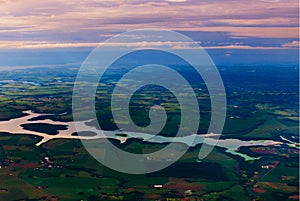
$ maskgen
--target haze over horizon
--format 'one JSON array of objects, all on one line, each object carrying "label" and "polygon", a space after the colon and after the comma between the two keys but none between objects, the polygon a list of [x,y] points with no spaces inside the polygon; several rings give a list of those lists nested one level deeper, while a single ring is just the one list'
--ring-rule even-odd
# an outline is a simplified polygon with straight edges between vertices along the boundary
[{"label": "haze over horizon", "polygon": [[[84,52],[74,60],[74,55],[64,54],[58,57],[63,59],[57,63],[81,62],[89,52],[101,42],[119,33],[135,29],[154,28],[177,31],[190,37],[210,52],[216,63],[222,65],[239,65],[246,63],[253,65],[263,64],[268,65],[296,65],[300,62],[298,58],[299,40],[299,2],[295,0],[267,0],[241,1],[231,0],[227,1],[215,0],[211,1],[187,0],[123,0],[116,1],[108,0],[89,0],[73,1],[69,0],[39,1],[35,0],[23,1],[18,1],[1,0],[0,5],[0,51],[14,56],[8,56],[4,54],[0,57],[2,61],[1,66],[14,65],[52,64],[43,55],[43,61],[38,62],[40,56],[30,52],[61,51],[80,51]],[[181,49],[189,49],[189,46],[181,45]]]}]

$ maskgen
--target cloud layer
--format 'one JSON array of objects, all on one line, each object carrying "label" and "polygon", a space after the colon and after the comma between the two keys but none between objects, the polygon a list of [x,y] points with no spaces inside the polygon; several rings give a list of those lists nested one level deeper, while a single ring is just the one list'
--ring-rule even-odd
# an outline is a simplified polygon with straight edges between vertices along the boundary
[{"label": "cloud layer", "polygon": [[[112,35],[128,30],[146,28],[161,28],[183,32],[190,32],[193,37],[203,44],[211,47],[220,46],[229,48],[238,46],[243,47],[271,47],[294,48],[294,45],[285,45],[297,40],[299,36],[299,4],[298,0],[254,0],[250,1],[242,0],[200,0],[116,0],[46,0],[42,1],[34,0],[14,0],[0,0],[0,48],[14,48],[19,47],[32,48],[93,46],[97,42],[102,41]],[[272,39],[276,45],[268,44],[251,44],[249,38]],[[227,37],[221,42],[229,44],[214,44],[214,41],[220,40],[215,33],[217,32]],[[204,33],[211,33],[212,37],[200,38]],[[235,44],[238,38],[245,41],[238,41],[245,44]]]}]

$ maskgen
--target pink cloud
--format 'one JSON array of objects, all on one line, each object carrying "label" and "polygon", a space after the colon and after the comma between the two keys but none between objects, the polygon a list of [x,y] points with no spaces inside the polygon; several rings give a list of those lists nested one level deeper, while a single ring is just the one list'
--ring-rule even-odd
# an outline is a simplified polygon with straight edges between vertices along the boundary
[{"label": "pink cloud", "polygon": [[[34,0],[29,0],[25,1],[19,0],[12,1],[8,0],[2,0],[0,3],[0,40],[14,41],[22,40],[23,36],[27,36],[26,40],[38,41],[40,37],[44,40],[56,42],[58,33],[63,34],[66,38],[70,37],[69,41],[63,41],[63,43],[75,43],[78,38],[82,39],[81,43],[86,43],[100,40],[99,35],[110,35],[113,33],[122,32],[127,30],[145,28],[161,28],[180,31],[195,31],[226,32],[235,37],[247,37],[251,36],[256,37],[283,38],[298,38],[299,34],[298,25],[299,25],[298,0],[275,0],[257,0],[249,1],[243,0],[239,1],[231,0],[226,1],[216,0],[210,1],[188,0],[103,0],[83,0],[79,1],[67,0],[46,0],[42,1]],[[98,37],[90,38],[90,33],[98,32]]]},{"label": "pink cloud", "polygon": [[[120,42],[108,43],[86,42],[77,43],[75,42],[71,43],[65,42],[40,41],[0,41],[0,49],[34,49],[69,48],[93,47],[97,47],[98,45],[115,48],[117,49],[122,48],[132,48],[136,49],[145,48],[155,48],[166,47],[171,49],[184,50],[189,50],[199,48],[195,43],[182,42],[168,41],[159,41],[159,39],[156,41],[145,41],[144,42],[142,38],[140,42]],[[236,43],[234,44],[226,43],[228,44],[209,45],[202,47],[205,49],[254,49],[265,50],[288,49],[292,49],[300,46],[298,41],[293,41],[290,43],[284,44],[280,47],[253,46]],[[202,42],[198,42],[199,45]]]},{"label": "pink cloud", "polygon": [[293,42],[283,44],[282,47],[289,48],[299,48],[300,46],[300,45],[299,41],[291,41]]}]

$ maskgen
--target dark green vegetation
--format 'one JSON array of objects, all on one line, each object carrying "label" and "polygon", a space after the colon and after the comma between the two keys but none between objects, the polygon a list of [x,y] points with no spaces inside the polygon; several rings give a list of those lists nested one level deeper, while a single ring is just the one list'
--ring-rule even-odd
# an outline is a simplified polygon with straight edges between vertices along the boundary
[{"label": "dark green vegetation", "polygon": [[63,125],[55,125],[44,123],[29,123],[27,124],[23,124],[21,125],[24,129],[32,131],[45,133],[49,135],[55,135],[59,133],[59,130],[67,130],[67,126]]},{"label": "dark green vegetation", "polygon": [[[221,74],[226,88],[228,105],[227,110],[227,117],[225,127],[223,132],[224,136],[245,139],[273,139],[281,135],[298,135],[298,69],[287,67],[254,67],[250,68],[244,67],[239,68],[235,67],[225,67],[220,69]],[[0,120],[4,120],[21,116],[23,110],[31,110],[41,113],[51,113],[55,115],[47,115],[39,118],[50,119],[57,121],[72,121],[71,109],[72,89],[78,68],[69,67],[50,69],[48,68],[0,72],[0,80],[6,81],[0,83],[0,103],[1,109]],[[134,122],[138,125],[145,126],[149,124],[148,111],[151,106],[156,105],[160,105],[166,109],[168,116],[167,124],[160,134],[163,135],[172,136],[177,132],[180,121],[180,110],[174,95],[167,90],[160,87],[148,86],[140,89],[132,96],[132,100],[130,106],[130,113]],[[104,84],[100,84],[96,96],[96,106],[98,119],[102,129],[112,130],[117,128],[112,117],[110,107],[110,94],[115,84],[110,84],[117,80],[113,75],[109,74],[111,78],[104,79]],[[210,119],[210,110],[209,97],[204,83],[200,79],[199,83],[192,82],[200,104],[201,118],[198,133],[206,133]],[[197,79],[186,73],[188,78]],[[123,71],[115,73],[117,77]],[[127,122],[118,122],[118,123],[126,125]],[[271,82],[276,84],[268,84]],[[124,87],[130,87],[130,85]]]},{"label": "dark green vegetation", "polygon": [[[260,197],[275,200],[282,200],[278,194],[288,197],[297,194],[298,168],[289,158],[296,157],[298,153],[291,153],[287,156],[278,158],[276,154],[266,155],[262,160],[245,162],[239,158],[226,154],[220,149],[215,149],[203,162],[197,162],[197,155],[200,147],[190,149],[178,162],[166,169],[158,172],[145,175],[130,175],[117,172],[104,167],[92,158],[86,151],[78,140],[53,140],[39,147],[34,145],[38,140],[37,138],[19,135],[11,135],[2,133],[0,137],[1,149],[0,148],[1,165],[0,175],[3,182],[0,187],[9,191],[0,193],[0,200],[35,199],[41,200],[55,198],[59,200],[123,200],[138,199],[153,200],[159,198],[179,198],[186,197],[186,190],[192,190],[193,194],[188,196],[191,199],[200,197],[204,200],[215,200],[220,198],[238,201],[241,196],[247,200]],[[126,144],[125,150],[141,148],[144,152],[159,150],[163,145],[143,144],[133,141]],[[262,169],[261,165],[273,164],[277,164],[275,169]],[[157,189],[152,186],[157,184],[165,186]]]},{"label": "dark green vegetation", "polygon": [[[182,198],[209,200],[270,200],[297,200],[299,187],[298,160],[299,152],[297,148],[285,145],[268,147],[253,147],[241,148],[240,152],[246,153],[251,156],[262,157],[258,160],[245,162],[242,158],[226,153],[222,148],[217,148],[206,158],[199,162],[197,157],[200,147],[192,148],[177,162],[165,170],[145,175],[130,175],[117,172],[104,167],[91,157],[78,140],[52,140],[39,147],[34,145],[39,141],[39,137],[1,133],[0,138],[0,200],[80,200],[174,200]],[[270,139],[285,142],[280,136],[295,142],[299,141],[298,80],[298,69],[288,67],[284,68],[262,67],[222,67],[220,71],[226,87],[228,104],[226,123],[222,138],[237,138],[245,140],[258,139],[256,140]],[[31,110],[41,113],[48,113],[52,114],[38,118],[51,119],[57,121],[72,121],[71,102],[72,88],[78,68],[70,67],[61,68],[37,68],[28,70],[6,71],[0,71],[0,119],[5,120],[22,116],[22,111]],[[167,109],[168,116],[168,123],[160,134],[172,136],[177,131],[180,117],[180,111],[175,96],[166,89],[153,86],[148,86],[141,89],[133,95],[130,110],[134,122],[141,126],[149,125],[148,112],[149,106],[160,105]],[[113,86],[109,81],[115,81],[117,74],[123,72],[121,67],[119,72],[111,73],[98,88],[96,99],[96,106],[101,128],[108,129],[117,129],[111,115],[109,93]],[[210,119],[210,107],[209,98],[204,83],[192,82],[200,103],[201,119],[199,133],[205,133]],[[128,152],[139,153],[149,153],[166,146],[159,144],[144,143],[137,139],[121,145],[116,141],[112,142]],[[24,127],[29,130],[48,132],[48,134],[54,134],[66,128],[41,124],[37,125],[26,123]],[[192,80],[198,80],[193,75],[185,74]],[[163,188],[153,188],[156,184],[163,185]],[[95,133],[84,133],[89,137]],[[119,137],[127,137],[120,133]]]}]

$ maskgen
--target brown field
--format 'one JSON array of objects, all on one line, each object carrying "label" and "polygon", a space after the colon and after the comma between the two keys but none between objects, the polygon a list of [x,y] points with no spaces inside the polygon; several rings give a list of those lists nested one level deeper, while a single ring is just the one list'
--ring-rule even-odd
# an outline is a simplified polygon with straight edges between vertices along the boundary
[{"label": "brown field", "polygon": [[266,190],[259,188],[253,188],[253,191],[256,193],[265,193],[266,191]]},{"label": "brown field", "polygon": [[205,187],[206,186],[202,184],[192,183],[192,181],[187,181],[186,179],[170,178],[169,178],[167,183],[163,185],[164,188],[172,190],[183,191],[190,190],[198,192],[204,189]]}]

